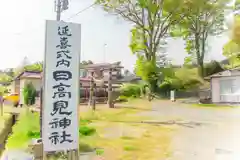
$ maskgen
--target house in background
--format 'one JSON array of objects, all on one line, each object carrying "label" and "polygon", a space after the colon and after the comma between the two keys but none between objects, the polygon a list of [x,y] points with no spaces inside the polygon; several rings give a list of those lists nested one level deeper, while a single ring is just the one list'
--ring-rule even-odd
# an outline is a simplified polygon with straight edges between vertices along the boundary
[{"label": "house in background", "polygon": [[210,79],[211,89],[211,98],[213,103],[240,103],[240,68],[235,68],[233,69],[227,70],[214,74],[207,78],[209,81]]},{"label": "house in background", "polygon": [[104,79],[104,82],[107,82],[109,77],[109,73],[108,69],[113,68],[115,69],[112,72],[112,80],[116,80],[121,78],[122,76],[121,71],[122,73],[122,68],[123,68],[120,64],[120,62],[116,62],[114,63],[100,63],[94,64],[84,65],[80,67],[80,77],[83,78],[91,78],[91,72],[94,72],[94,77],[97,79]]},{"label": "house in background", "polygon": [[[112,71],[113,88],[115,85],[119,86],[118,84],[129,82],[133,82],[139,80],[139,78],[132,76],[127,78],[122,76],[122,67],[119,62],[115,62],[117,63],[103,63],[95,64],[85,65],[80,68],[80,79],[79,77],[80,83],[80,87],[83,88],[89,88],[91,79],[91,72],[94,72],[94,77],[96,81],[96,85],[102,87],[102,81],[106,88],[108,84],[109,75],[109,73],[108,69],[113,67],[114,68],[115,68],[113,72]],[[25,71],[21,73],[13,80],[13,81],[10,88],[12,93],[18,93],[20,97],[20,104],[23,104],[23,89],[25,85],[26,84],[30,82],[31,82],[36,89],[39,94],[41,92],[40,91],[42,83],[42,72],[29,71]]]},{"label": "house in background", "polygon": [[122,73],[123,68],[120,64],[120,62],[116,62],[114,63],[102,63],[86,65],[81,67],[80,72],[80,77],[83,78],[91,78],[91,74],[92,70],[94,72],[94,76],[95,78],[100,80],[103,79],[104,83],[105,84],[107,85],[109,77],[109,73],[108,69],[110,68],[114,68],[114,70],[112,72],[112,76],[113,84],[130,83],[139,83],[141,80],[142,79],[138,77],[133,74],[131,74],[123,76]]},{"label": "house in background", "polygon": [[39,95],[42,83],[41,78],[41,72],[31,71],[25,71],[21,73],[13,80],[11,87],[11,92],[14,93],[18,93],[20,97],[20,100],[19,104],[23,104],[24,103],[23,92],[24,87],[27,83],[31,82],[35,88],[38,94]]}]

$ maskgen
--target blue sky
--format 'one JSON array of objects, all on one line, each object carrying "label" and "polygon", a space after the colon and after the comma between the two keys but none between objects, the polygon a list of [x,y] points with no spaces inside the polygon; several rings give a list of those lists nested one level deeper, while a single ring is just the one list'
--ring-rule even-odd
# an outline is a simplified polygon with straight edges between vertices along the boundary
[{"label": "blue sky", "polygon": [[[44,51],[44,28],[45,20],[49,19],[51,20],[56,18],[56,14],[54,11],[54,0],[0,0],[1,3],[0,18],[3,22],[0,26],[0,32],[1,36],[0,43],[1,47],[0,69],[18,66],[26,56],[31,62],[43,60]],[[104,43],[108,44],[105,49],[105,61],[110,62],[121,61],[125,68],[132,70],[136,59],[134,55],[132,55],[128,46],[130,39],[130,24],[112,15],[108,14],[98,7],[93,7],[70,19],[70,22],[82,23],[82,49],[81,53],[82,60],[91,60],[95,62],[104,62]],[[169,57],[173,59],[173,62],[178,64],[183,63],[183,59],[187,55],[184,50],[184,42],[179,39],[175,40],[169,40],[168,53]],[[208,39],[211,49],[208,55],[208,59],[214,59],[219,60],[223,59],[222,52],[222,47],[228,40],[228,35],[220,35],[220,36]],[[69,10],[62,13],[62,20],[66,20],[79,11],[91,5],[94,1],[92,0],[70,0]]]}]

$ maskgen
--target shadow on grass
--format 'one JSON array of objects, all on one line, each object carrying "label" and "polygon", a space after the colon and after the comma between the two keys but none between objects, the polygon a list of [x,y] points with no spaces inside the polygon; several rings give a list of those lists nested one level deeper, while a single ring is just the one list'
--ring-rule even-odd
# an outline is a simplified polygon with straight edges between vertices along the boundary
[{"label": "shadow on grass", "polygon": [[137,124],[146,124],[159,126],[160,125],[176,125],[189,128],[194,128],[199,127],[203,125],[204,125],[204,123],[194,122],[193,121],[187,122],[180,122],[173,120],[165,121],[159,122],[161,121],[123,121],[113,120],[115,121],[110,121],[108,122],[121,123],[126,123],[130,124],[134,123]]},{"label": "shadow on grass", "polygon": [[235,108],[238,106],[234,106],[226,104],[192,104],[191,106],[203,108],[213,108],[218,109],[223,108],[227,109],[228,108]]},{"label": "shadow on grass", "polygon": [[140,108],[132,106],[129,105],[128,107],[126,106],[116,105],[114,109],[130,109],[144,111],[153,111],[153,109]]}]

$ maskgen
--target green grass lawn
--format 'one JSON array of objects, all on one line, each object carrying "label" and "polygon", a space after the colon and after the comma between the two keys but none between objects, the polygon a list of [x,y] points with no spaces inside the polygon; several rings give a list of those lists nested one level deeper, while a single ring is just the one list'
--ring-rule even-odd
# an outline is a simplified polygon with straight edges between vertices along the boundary
[{"label": "green grass lawn", "polygon": [[234,106],[226,105],[212,104],[191,104],[191,106],[198,107],[208,108],[221,109],[228,109],[233,107]]},{"label": "green grass lawn", "polygon": [[149,160],[164,159],[171,155],[171,151],[170,146],[172,134],[175,132],[175,128],[172,126],[170,127],[137,123],[142,121],[152,119],[152,117],[137,116],[139,115],[137,114],[151,108],[151,103],[147,101],[143,100],[133,100],[121,106],[121,104],[117,104],[118,108],[114,109],[110,109],[103,106],[97,106],[97,111],[82,111],[80,115],[82,119],[86,119],[90,121],[89,125],[96,129],[97,133],[92,136],[82,138],[81,141],[92,146],[97,148],[101,148],[101,155],[104,159],[109,160],[134,160],[132,159],[144,160],[148,159]]},{"label": "green grass lawn", "polygon": [[[130,107],[121,107],[119,104],[118,108],[112,109],[106,107],[106,105],[97,105],[97,110],[95,111],[90,110],[89,107],[81,106],[80,109],[80,150],[90,150],[86,148],[97,148],[96,152],[98,156],[96,157],[102,157],[106,160],[131,160],[135,159],[140,160],[149,160],[164,159],[168,157],[171,153],[170,147],[172,134],[176,132],[174,126],[161,126],[149,124],[135,123],[151,119],[151,117],[138,116],[138,113],[150,108],[151,107],[150,103],[144,100],[135,100],[130,102],[129,101]],[[24,112],[20,116],[18,123],[13,128],[13,133],[7,141],[7,148],[11,149],[20,148],[26,148],[32,137],[39,137],[39,113]]]},{"label": "green grass lawn", "polygon": [[9,114],[5,114],[2,116],[0,116],[0,133],[2,129],[3,130],[5,128],[6,122],[7,121],[11,118],[11,115]]}]

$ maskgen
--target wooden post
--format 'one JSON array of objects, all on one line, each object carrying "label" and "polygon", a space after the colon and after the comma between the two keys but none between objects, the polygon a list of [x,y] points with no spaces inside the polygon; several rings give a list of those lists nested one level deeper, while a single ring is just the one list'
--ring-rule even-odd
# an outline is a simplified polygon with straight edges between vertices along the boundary
[{"label": "wooden post", "polygon": [[0,102],[1,112],[1,116],[3,116],[3,94],[1,92],[0,97]]},{"label": "wooden post", "polygon": [[112,68],[109,69],[108,85],[108,102],[109,108],[114,108],[114,105],[112,101]]},{"label": "wooden post", "polygon": [[79,154],[78,150],[72,150],[68,151],[68,160],[79,160]]},{"label": "wooden post", "polygon": [[94,73],[92,70],[91,75],[90,87],[90,91],[89,104],[92,108],[93,106],[93,99],[94,85],[94,81],[93,77]]},{"label": "wooden post", "polygon": [[93,83],[93,89],[92,93],[93,91],[92,98],[92,109],[95,110],[96,110],[96,83]]},{"label": "wooden post", "polygon": [[42,138],[42,127],[43,123],[42,125],[42,120],[43,114],[42,116],[43,112],[42,109],[43,111],[43,89],[41,86],[40,93],[40,138]]}]

